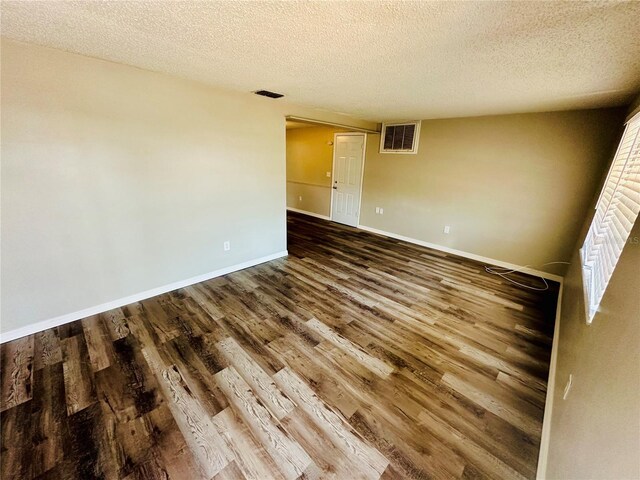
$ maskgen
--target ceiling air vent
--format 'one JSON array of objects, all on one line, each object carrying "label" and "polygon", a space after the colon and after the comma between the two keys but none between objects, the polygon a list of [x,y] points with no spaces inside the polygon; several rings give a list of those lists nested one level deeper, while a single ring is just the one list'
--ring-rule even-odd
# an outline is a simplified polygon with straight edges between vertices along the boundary
[{"label": "ceiling air vent", "polygon": [[418,149],[420,126],[420,121],[412,121],[414,122],[394,123],[383,123],[381,136],[380,149],[380,153],[416,154]]},{"label": "ceiling air vent", "polygon": [[275,99],[283,97],[285,95],[277,93],[265,90],[259,90],[254,92],[257,95],[263,96]]}]

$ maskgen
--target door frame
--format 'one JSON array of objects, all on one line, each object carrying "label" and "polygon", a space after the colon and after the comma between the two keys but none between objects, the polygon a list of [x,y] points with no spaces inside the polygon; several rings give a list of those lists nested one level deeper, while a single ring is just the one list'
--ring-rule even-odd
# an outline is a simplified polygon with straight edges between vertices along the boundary
[{"label": "door frame", "polygon": [[334,134],[332,167],[331,184],[330,186],[331,190],[330,215],[329,216],[331,221],[333,221],[333,213],[334,195],[335,189],[333,189],[334,183],[335,172],[336,152],[337,136],[363,136],[363,144],[362,163],[360,184],[359,193],[359,205],[357,215],[357,223],[356,227],[360,225],[359,220],[362,207],[362,196],[366,156],[367,138],[368,134],[365,132],[335,132]]}]

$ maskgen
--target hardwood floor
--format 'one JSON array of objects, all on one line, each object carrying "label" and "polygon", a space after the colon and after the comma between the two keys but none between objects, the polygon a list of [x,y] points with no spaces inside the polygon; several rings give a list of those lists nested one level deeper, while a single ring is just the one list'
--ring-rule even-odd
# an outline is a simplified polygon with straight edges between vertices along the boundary
[{"label": "hardwood floor", "polygon": [[[538,455],[558,284],[545,293],[522,289],[486,273],[480,263],[305,216],[289,214],[289,256],[2,345],[2,479],[106,479],[367,478],[534,478]],[[538,279],[519,274],[517,280],[537,285]]]}]

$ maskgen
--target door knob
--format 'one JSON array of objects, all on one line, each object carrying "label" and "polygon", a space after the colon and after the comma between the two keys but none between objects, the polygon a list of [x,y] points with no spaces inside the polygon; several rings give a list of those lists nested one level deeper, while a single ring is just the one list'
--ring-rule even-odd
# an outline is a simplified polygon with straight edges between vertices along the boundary
[{"label": "door knob", "polygon": [[337,186],[334,186],[331,188],[336,189],[337,189]]}]

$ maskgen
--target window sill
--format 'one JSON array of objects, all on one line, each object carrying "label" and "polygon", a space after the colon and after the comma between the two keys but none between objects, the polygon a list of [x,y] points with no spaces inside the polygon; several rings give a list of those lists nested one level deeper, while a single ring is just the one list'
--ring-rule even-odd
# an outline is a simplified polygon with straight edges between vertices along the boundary
[{"label": "window sill", "polygon": [[583,255],[583,249],[579,249],[580,257],[580,261],[581,265],[580,269],[581,275],[581,280],[583,291],[583,302],[585,313],[585,324],[590,325],[597,310],[597,309],[590,308],[590,303],[589,294],[591,283],[591,272],[590,268],[585,265],[585,261]]}]

